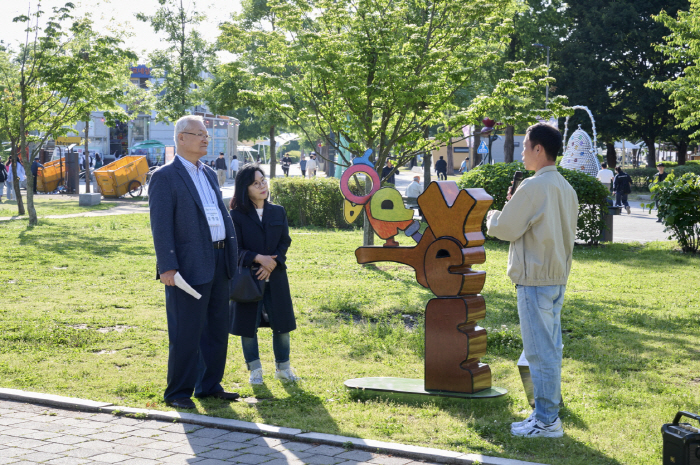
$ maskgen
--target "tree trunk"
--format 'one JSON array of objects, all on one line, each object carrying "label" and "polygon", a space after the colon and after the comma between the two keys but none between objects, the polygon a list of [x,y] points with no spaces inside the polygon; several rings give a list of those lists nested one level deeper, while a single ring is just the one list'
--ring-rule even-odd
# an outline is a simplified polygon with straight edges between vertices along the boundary
[{"label": "tree trunk", "polygon": [[91,193],[90,164],[90,160],[88,147],[89,125],[89,121],[90,119],[89,114],[85,121],[85,128],[84,135],[85,139],[84,152],[85,153],[84,160],[86,193]]},{"label": "tree trunk", "polygon": [[270,168],[269,175],[270,179],[274,178],[276,174],[276,155],[275,150],[276,152],[275,133],[275,125],[271,126],[270,127]]},{"label": "tree trunk", "polygon": [[617,160],[616,152],[614,147],[614,143],[606,142],[606,159],[609,169],[613,171],[616,166]]},{"label": "tree trunk", "polygon": [[19,163],[19,158],[17,155],[17,147],[13,145],[12,150],[12,187],[15,193],[15,197],[17,201],[18,215],[21,216],[25,214],[25,210],[22,197],[21,195],[19,179],[17,175],[17,163]]},{"label": "tree trunk", "polygon": [[512,163],[514,160],[514,126],[509,125],[505,127],[504,142],[504,163]]},{"label": "tree trunk", "polygon": [[[375,235],[368,218],[365,209],[362,209],[363,215],[363,246],[370,246],[374,245],[374,235]],[[373,187],[369,181],[369,177],[365,176],[365,195],[369,194]]]},{"label": "tree trunk", "polygon": [[643,138],[643,140],[647,146],[648,151],[647,156],[647,167],[652,168],[656,168],[656,151],[653,139]]},{"label": "tree trunk", "polygon": [[472,167],[477,167],[481,162],[481,155],[477,152],[481,141],[480,132],[480,127],[475,125],[475,130],[474,135],[472,147],[471,147]]},{"label": "tree trunk", "polygon": [[454,168],[453,151],[452,138],[451,136],[446,147],[447,151],[447,175],[454,175]]},{"label": "tree trunk", "polygon": [[[431,176],[432,152],[425,152],[423,156],[423,163],[424,185],[424,190],[427,188],[431,181]],[[425,126],[423,130],[425,139],[427,139],[429,132],[429,128]]]},{"label": "tree trunk", "polygon": [[684,142],[680,142],[677,146],[677,159],[678,165],[685,165],[686,163],[688,144],[687,142],[683,141]]}]

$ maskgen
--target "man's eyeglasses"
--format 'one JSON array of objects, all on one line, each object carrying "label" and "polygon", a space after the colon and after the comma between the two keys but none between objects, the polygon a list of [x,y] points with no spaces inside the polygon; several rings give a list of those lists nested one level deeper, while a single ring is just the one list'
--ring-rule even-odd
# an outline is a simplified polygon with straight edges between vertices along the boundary
[{"label": "man's eyeglasses", "polygon": [[252,187],[253,186],[257,189],[259,189],[267,185],[267,180],[266,178],[262,178],[260,181],[256,181],[252,183]]},{"label": "man's eyeglasses", "polygon": [[199,134],[188,132],[183,131],[180,133],[183,133],[193,135],[208,140],[209,142],[212,138],[210,135],[206,134]]}]

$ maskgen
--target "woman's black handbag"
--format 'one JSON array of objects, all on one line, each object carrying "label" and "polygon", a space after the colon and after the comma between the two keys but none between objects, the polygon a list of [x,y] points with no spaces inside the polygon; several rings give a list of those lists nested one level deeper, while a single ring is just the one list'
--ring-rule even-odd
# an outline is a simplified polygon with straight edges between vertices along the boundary
[{"label": "woman's black handbag", "polygon": [[256,273],[260,266],[256,265],[248,267],[243,266],[242,257],[239,257],[238,265],[233,278],[230,281],[230,299],[239,303],[247,303],[256,302],[262,300],[265,288],[265,281],[257,279]]}]

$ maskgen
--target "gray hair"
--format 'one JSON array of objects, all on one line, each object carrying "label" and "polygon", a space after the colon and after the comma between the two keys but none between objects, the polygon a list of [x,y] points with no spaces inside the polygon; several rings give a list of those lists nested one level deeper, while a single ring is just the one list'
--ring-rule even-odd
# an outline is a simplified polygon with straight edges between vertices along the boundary
[{"label": "gray hair", "polygon": [[204,124],[204,120],[202,116],[192,115],[186,115],[177,120],[175,125],[174,134],[174,141],[177,148],[178,143],[177,136],[180,133],[184,132],[192,121],[198,121]]}]

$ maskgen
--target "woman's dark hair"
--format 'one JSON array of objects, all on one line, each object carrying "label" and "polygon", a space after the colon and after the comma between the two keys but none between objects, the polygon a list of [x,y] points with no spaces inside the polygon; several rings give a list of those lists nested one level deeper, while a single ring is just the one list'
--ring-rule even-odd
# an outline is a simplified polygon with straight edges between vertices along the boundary
[{"label": "woman's dark hair", "polygon": [[255,182],[255,173],[259,172],[264,176],[265,174],[257,163],[250,163],[243,166],[237,173],[235,180],[235,184],[234,195],[231,200],[229,206],[230,210],[237,210],[247,214],[250,208],[256,208],[248,195],[248,187]]},{"label": "woman's dark hair", "polygon": [[539,144],[543,147],[549,161],[555,161],[558,153],[562,147],[562,136],[559,130],[548,124],[542,123],[538,123],[528,128],[526,134],[529,135],[529,140],[532,147]]}]

